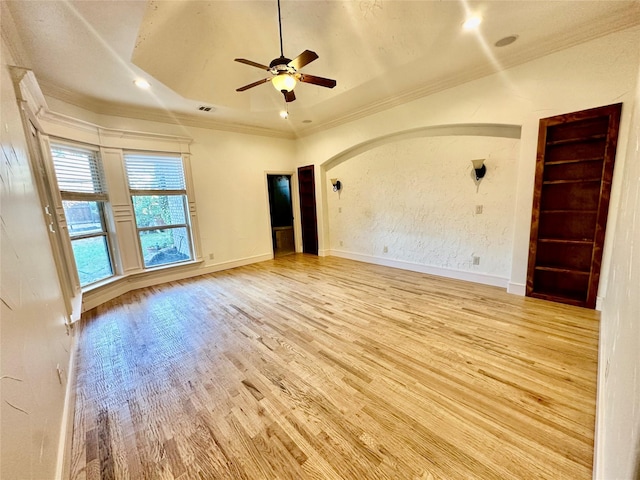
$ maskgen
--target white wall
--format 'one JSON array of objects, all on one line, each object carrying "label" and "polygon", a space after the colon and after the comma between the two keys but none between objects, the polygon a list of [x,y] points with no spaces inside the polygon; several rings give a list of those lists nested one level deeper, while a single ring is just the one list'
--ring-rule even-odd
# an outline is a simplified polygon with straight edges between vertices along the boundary
[{"label": "white wall", "polygon": [[[225,132],[217,132],[200,129],[189,129],[194,142],[191,146],[194,183],[199,214],[203,256],[206,262],[212,263],[232,261],[241,258],[253,258],[272,254],[272,241],[266,177],[266,172],[294,172],[293,141]],[[214,260],[209,259],[209,253],[214,253]]]},{"label": "white wall", "polygon": [[[341,192],[328,194],[329,246],[332,254],[414,269],[429,266],[431,272],[460,277],[464,272],[483,273],[481,281],[506,287],[510,273],[513,230],[513,207],[515,199],[516,163],[519,153],[519,139],[479,136],[439,136],[399,140],[373,148],[326,170],[328,178],[337,178],[343,183]],[[488,170],[486,176],[477,185],[470,160],[483,157]],[[473,256],[480,256],[480,265],[473,265]],[[476,206],[482,206],[482,214],[476,214]]]},{"label": "white wall", "polygon": [[[65,308],[38,195],[31,174],[24,131],[11,78],[7,66],[13,61],[3,40],[2,45],[0,144],[3,152],[0,167],[1,268],[0,283],[1,308],[0,327],[1,370],[0,397],[1,428],[0,441],[0,477],[4,479],[55,479],[59,442],[62,431],[62,421],[71,343],[65,332]],[[63,372],[60,383],[56,369],[59,364]]]},{"label": "white wall", "polygon": [[621,173],[621,198],[615,235],[612,241],[613,250],[608,288],[602,309],[600,337],[598,398],[595,478],[604,480],[615,479],[640,479],[640,69],[636,91],[636,102],[624,169]]},{"label": "white wall", "polygon": [[[300,164],[314,164],[319,167],[355,147],[385,136],[422,127],[468,123],[479,123],[522,125],[522,132],[519,155],[516,159],[516,191],[514,204],[503,204],[501,214],[514,219],[511,229],[513,233],[509,291],[523,294],[526,277],[534,175],[539,118],[620,102],[624,103],[614,179],[608,228],[615,229],[616,217],[615,210],[619,203],[621,177],[619,173],[624,167],[624,155],[629,131],[630,109],[634,101],[634,89],[639,57],[640,30],[636,27],[588,42],[509,69],[503,72],[416,100],[410,103],[303,138],[298,143]],[[326,211],[327,197],[334,193],[327,190],[328,180],[316,172],[318,217],[324,221],[319,226],[320,251],[326,251],[331,245],[330,225],[338,222],[334,211]],[[601,292],[605,291],[612,248],[611,242],[606,239],[601,280]],[[465,173],[449,185],[449,189],[458,189],[460,185],[467,185],[468,177]],[[494,270],[498,267],[484,263],[482,269]],[[501,187],[511,188],[511,184]]]}]

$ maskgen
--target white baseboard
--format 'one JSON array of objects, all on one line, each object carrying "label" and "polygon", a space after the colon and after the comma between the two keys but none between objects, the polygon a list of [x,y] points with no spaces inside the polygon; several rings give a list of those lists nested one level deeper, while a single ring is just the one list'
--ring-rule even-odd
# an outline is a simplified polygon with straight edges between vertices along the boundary
[{"label": "white baseboard", "polygon": [[210,265],[205,265],[200,262],[183,265],[152,271],[145,271],[121,277],[107,284],[83,294],[82,312],[87,311],[123,294],[136,289],[211,273],[273,259],[273,254],[269,253]]},{"label": "white baseboard", "polygon": [[373,264],[385,266],[450,278],[499,287],[506,288],[508,283],[508,279],[503,277],[481,273],[465,271],[421,264],[360,254],[337,250],[329,250],[328,254],[334,256]]},{"label": "white baseboard", "polygon": [[70,352],[66,378],[65,395],[59,440],[55,479],[60,480],[70,478],[71,454],[76,396],[76,389],[75,366],[77,349],[76,340],[75,329],[71,328],[70,333]]},{"label": "white baseboard", "polygon": [[199,271],[198,275],[211,273],[215,273],[215,272],[229,269],[269,260],[272,260],[274,257],[272,253],[268,253],[270,254],[265,254],[254,256],[232,261],[224,262],[216,264],[203,266]]},{"label": "white baseboard", "polygon": [[526,292],[526,285],[521,283],[509,282],[507,288],[507,292],[521,296],[525,296]]}]

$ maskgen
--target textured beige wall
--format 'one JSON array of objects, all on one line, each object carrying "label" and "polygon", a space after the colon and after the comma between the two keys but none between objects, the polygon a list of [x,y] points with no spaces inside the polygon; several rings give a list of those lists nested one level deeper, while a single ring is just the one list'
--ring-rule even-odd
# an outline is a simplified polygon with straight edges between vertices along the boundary
[{"label": "textured beige wall", "polygon": [[[0,416],[0,477],[4,480],[55,479],[69,360],[70,340],[65,331],[65,309],[39,199],[31,174],[25,136],[13,86],[7,66],[12,60],[3,40],[2,45],[0,131],[0,144],[2,156],[0,160],[0,237],[1,261],[0,289],[1,303],[0,330]],[[57,371],[58,364],[63,372],[60,382]]]},{"label": "textured beige wall", "polygon": [[624,170],[619,172],[621,176],[621,198],[617,224],[613,241],[613,252],[609,277],[609,287],[602,307],[599,361],[598,424],[599,429],[596,441],[596,478],[601,480],[616,479],[640,479],[640,70],[636,91],[636,103],[632,120]]},{"label": "textured beige wall", "polygon": [[[339,194],[331,192],[327,200],[328,208],[330,248],[333,254],[350,253],[369,256],[376,259],[406,262],[445,269],[453,276],[458,272],[470,272],[498,277],[506,288],[511,269],[511,263],[516,175],[516,163],[519,152],[519,139],[472,136],[441,136],[400,140],[374,148],[327,170],[327,177],[340,179],[344,187]],[[487,173],[478,186],[471,177],[471,159],[486,158]],[[473,265],[473,256],[481,257],[479,265]],[[476,206],[482,206],[482,214],[476,214]]]}]

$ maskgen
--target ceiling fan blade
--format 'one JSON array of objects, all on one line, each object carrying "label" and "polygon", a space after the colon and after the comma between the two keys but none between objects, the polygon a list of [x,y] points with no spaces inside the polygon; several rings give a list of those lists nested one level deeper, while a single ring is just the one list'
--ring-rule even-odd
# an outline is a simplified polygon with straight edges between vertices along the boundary
[{"label": "ceiling fan blade", "polygon": [[241,92],[249,89],[267,82],[271,80],[271,78],[266,78],[262,79],[252,83],[236,89],[236,91]]},{"label": "ceiling fan blade", "polygon": [[300,74],[299,78],[300,82],[309,83],[320,86],[330,88],[334,88],[337,84],[336,80],[305,74]]},{"label": "ceiling fan blade", "polygon": [[263,65],[253,61],[241,58],[238,58],[234,59],[234,60],[240,63],[241,63],[259,68],[265,70],[269,70],[271,69],[267,66]]},{"label": "ceiling fan blade", "polygon": [[319,58],[315,52],[308,50],[306,50],[297,57],[288,63],[288,67],[289,66],[293,67],[296,71],[301,69],[306,65]]},{"label": "ceiling fan blade", "polygon": [[283,92],[285,99],[286,102],[288,103],[294,101],[296,99],[294,91],[293,90],[288,92]]}]

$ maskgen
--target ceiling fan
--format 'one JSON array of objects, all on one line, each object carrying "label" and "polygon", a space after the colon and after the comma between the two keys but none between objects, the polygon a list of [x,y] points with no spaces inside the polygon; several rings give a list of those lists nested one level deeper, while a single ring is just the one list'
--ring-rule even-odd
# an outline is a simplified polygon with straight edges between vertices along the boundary
[{"label": "ceiling fan", "polygon": [[268,66],[242,58],[236,58],[235,61],[262,69],[270,72],[272,76],[257,81],[239,88],[235,90],[241,92],[262,84],[271,80],[275,88],[283,93],[286,102],[293,102],[296,98],[293,90],[298,81],[329,88],[335,87],[337,82],[334,80],[302,73],[299,70],[319,57],[314,51],[306,50],[293,60],[284,57],[283,50],[281,18],[280,7],[280,0],[277,1],[278,13],[280,44],[280,57],[272,60]]}]

